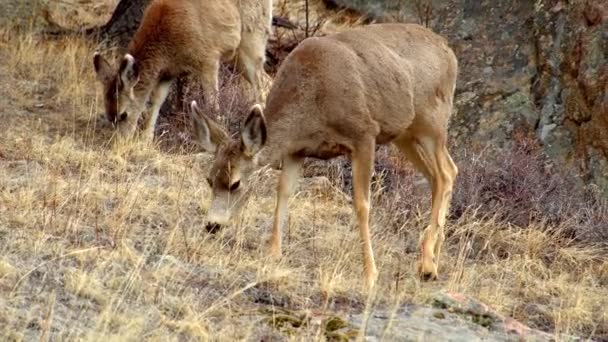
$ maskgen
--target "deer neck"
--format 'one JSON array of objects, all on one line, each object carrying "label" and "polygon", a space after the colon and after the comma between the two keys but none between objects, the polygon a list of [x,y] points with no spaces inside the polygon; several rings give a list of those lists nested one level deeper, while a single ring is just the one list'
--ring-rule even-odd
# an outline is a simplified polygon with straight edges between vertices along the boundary
[{"label": "deer neck", "polygon": [[281,120],[275,121],[271,119],[267,121],[268,127],[268,136],[266,144],[262,150],[258,153],[256,163],[261,166],[269,166],[275,169],[278,169],[283,158],[290,153],[290,148],[293,142],[285,141],[285,136],[281,133]]},{"label": "deer neck", "polygon": [[146,54],[145,51],[133,51],[132,54],[138,64],[139,72],[139,80],[135,86],[134,91],[138,97],[148,99],[151,93],[159,82],[159,80],[163,66],[159,60]]}]

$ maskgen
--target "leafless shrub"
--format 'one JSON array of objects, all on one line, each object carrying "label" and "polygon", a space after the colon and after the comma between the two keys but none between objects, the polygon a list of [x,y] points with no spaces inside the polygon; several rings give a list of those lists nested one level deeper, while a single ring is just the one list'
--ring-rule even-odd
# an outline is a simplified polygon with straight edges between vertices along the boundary
[{"label": "leafless shrub", "polygon": [[426,26],[424,27],[429,27],[430,22],[433,16],[433,0],[414,0],[414,5],[418,18],[420,24]]},{"label": "leafless shrub", "polygon": [[322,30],[327,20],[325,16],[317,13],[313,16],[309,0],[305,0],[304,7],[301,11],[303,13],[293,13],[293,9],[287,8],[287,1],[283,1],[275,11],[277,17],[286,18],[290,16],[304,16],[304,21],[300,23],[291,23],[295,27],[281,28],[277,28],[274,37],[268,41],[266,71],[271,75],[275,74],[282,62],[295,47],[306,38],[318,36],[323,36]]},{"label": "leafless shrub", "polygon": [[358,13],[360,16],[365,17],[366,22],[378,21],[383,22],[391,21],[403,22],[407,21],[408,14],[414,14],[420,24],[429,27],[434,15],[434,6],[432,0],[378,0],[374,1],[354,0],[325,0],[324,2],[329,10],[345,10]]},{"label": "leafless shrub", "polygon": [[[608,221],[606,213],[606,203],[594,189],[583,184],[574,169],[553,163],[544,155],[536,138],[528,134],[515,133],[513,147],[506,150],[495,158],[487,158],[481,153],[461,156],[460,171],[452,203],[452,218],[457,218],[469,208],[476,208],[480,212],[498,216],[500,220],[521,227],[540,223],[552,226],[559,226],[565,228],[563,233],[578,237],[588,236],[588,229],[596,231]],[[608,232],[607,226],[599,229]]]},{"label": "leafless shrub", "polygon": [[201,84],[190,78],[179,79],[174,85],[171,96],[175,100],[167,101],[164,109],[165,115],[159,119],[157,127],[157,136],[161,137],[161,144],[164,149],[171,151],[192,151],[194,147],[191,140],[191,131],[192,133],[190,106],[191,101],[196,100],[203,111],[220,122],[232,132],[237,132],[241,121],[252,104],[249,94],[249,84],[241,79],[232,66],[224,65],[220,71],[219,100],[221,112],[217,113],[208,105],[203,96],[203,90]]}]

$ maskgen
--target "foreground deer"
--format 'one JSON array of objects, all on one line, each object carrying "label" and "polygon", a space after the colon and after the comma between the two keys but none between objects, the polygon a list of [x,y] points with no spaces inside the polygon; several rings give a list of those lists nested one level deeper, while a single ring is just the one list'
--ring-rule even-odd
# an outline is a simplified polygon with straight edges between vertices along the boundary
[{"label": "foreground deer", "polygon": [[327,159],[346,154],[352,161],[354,203],[362,244],[366,285],[373,286],[377,273],[369,233],[370,183],[373,170],[375,146],[391,142],[426,176],[432,187],[432,203],[431,222],[421,236],[421,259],[418,266],[421,276],[426,279],[436,279],[438,275],[438,259],[444,239],[445,219],[457,170],[446,147],[448,121],[452,109],[457,70],[457,59],[443,38],[420,26],[407,24],[375,24],[320,38],[307,38],[288,56],[281,66],[268,96],[265,110],[259,105],[253,106],[237,137],[231,139],[218,124],[198,111],[195,102],[193,106],[197,140],[205,151],[215,152],[215,160],[208,179],[213,191],[213,201],[208,214],[208,229],[215,229],[227,222],[243,201],[240,191],[255,166],[282,162],[270,248],[271,254],[281,256],[281,231],[287,215],[288,198],[294,190],[304,157]]},{"label": "foreground deer", "polygon": [[219,105],[217,101],[219,67],[222,60],[232,59],[252,86],[257,101],[261,101],[262,82],[266,76],[263,68],[267,38],[271,27],[272,0],[153,0],[146,9],[140,26],[135,34],[117,71],[99,54],[94,55],[94,65],[98,79],[104,86],[106,117],[113,123],[117,125],[121,136],[126,137],[132,135],[147,101],[151,99],[151,111],[147,117],[143,129],[146,139],[153,137],[155,123],[160,109],[168,94],[172,80],[184,74],[193,74],[198,76],[204,87],[205,97],[217,112]]}]

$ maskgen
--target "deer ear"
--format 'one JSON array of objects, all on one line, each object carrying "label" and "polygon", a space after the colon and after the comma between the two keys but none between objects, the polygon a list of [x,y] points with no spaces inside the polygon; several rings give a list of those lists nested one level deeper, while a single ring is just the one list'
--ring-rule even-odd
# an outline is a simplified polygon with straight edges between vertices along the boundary
[{"label": "deer ear", "polygon": [[133,56],[129,54],[126,54],[121,63],[119,70],[120,77],[123,84],[127,89],[133,88],[138,81],[139,77],[138,67],[135,60]]},{"label": "deer ear", "polygon": [[228,139],[228,135],[224,129],[217,123],[203,114],[195,101],[191,101],[191,114],[193,118],[195,140],[203,150],[210,153],[214,153],[219,145],[223,144]]},{"label": "deer ear", "polygon": [[111,79],[112,75],[112,69],[110,65],[104,57],[100,55],[97,51],[94,55],[93,62],[98,81],[104,84],[108,83]]},{"label": "deer ear", "polygon": [[260,104],[255,104],[252,108],[241,129],[241,139],[244,147],[244,151],[247,156],[252,157],[262,149],[265,144],[267,136],[266,123],[263,113],[263,110]]}]

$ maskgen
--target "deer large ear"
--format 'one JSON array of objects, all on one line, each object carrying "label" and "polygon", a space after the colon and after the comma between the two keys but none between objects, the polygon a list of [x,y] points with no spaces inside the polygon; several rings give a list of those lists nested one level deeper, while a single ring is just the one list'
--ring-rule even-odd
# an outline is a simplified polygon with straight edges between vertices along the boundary
[{"label": "deer large ear", "polygon": [[241,129],[241,137],[244,148],[245,155],[252,157],[262,149],[266,141],[267,136],[266,123],[261,105],[255,104],[252,108]]},{"label": "deer large ear", "polygon": [[195,101],[192,101],[191,106],[191,114],[193,118],[195,140],[203,150],[210,153],[214,153],[220,145],[228,139],[228,135],[224,129],[217,123],[203,114]]},{"label": "deer large ear", "polygon": [[137,82],[139,78],[139,74],[137,65],[135,60],[133,56],[129,54],[126,54],[121,63],[119,70],[120,77],[123,84],[126,89],[133,88]]},{"label": "deer large ear", "polygon": [[104,57],[100,54],[96,52],[94,55],[93,62],[98,81],[99,81],[103,84],[107,83],[111,80],[113,71],[110,65]]}]

